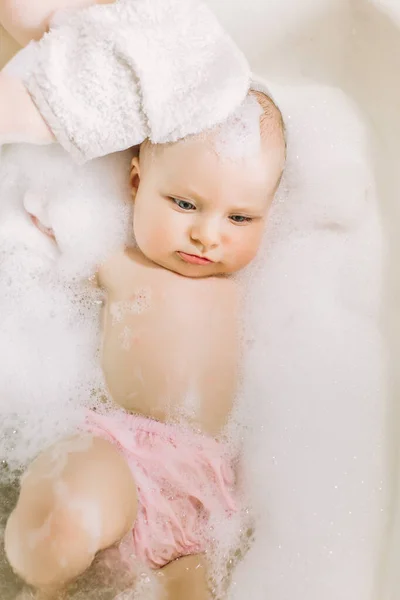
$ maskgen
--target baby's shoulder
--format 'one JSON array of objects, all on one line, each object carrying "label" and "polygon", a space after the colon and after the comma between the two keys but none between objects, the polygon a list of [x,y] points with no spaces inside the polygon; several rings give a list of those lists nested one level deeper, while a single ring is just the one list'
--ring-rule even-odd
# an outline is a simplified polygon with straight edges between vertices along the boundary
[{"label": "baby's shoulder", "polygon": [[100,268],[98,274],[98,284],[111,293],[115,292],[119,295],[133,292],[139,286],[148,285],[157,296],[157,290],[165,301],[189,302],[193,305],[200,303],[205,311],[211,304],[215,311],[216,305],[225,307],[235,305],[238,294],[236,282],[230,278],[216,277],[202,278],[198,279],[185,277],[155,264],[144,256],[140,251],[134,248],[128,248],[112,255]]},{"label": "baby's shoulder", "polygon": [[97,277],[99,285],[104,288],[111,291],[116,288],[119,288],[122,284],[126,285],[130,282],[134,282],[140,272],[152,267],[152,263],[143,257],[139,251],[134,248],[125,248],[113,253],[100,267],[98,271]]}]

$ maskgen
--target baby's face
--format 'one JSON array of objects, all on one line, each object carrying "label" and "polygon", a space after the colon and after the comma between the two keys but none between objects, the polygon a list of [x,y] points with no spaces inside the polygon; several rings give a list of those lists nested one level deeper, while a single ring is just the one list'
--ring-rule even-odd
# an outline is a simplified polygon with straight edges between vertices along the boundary
[{"label": "baby's face", "polygon": [[159,148],[154,152],[147,150],[132,161],[132,180],[135,203],[134,214],[134,233],[138,246],[145,256],[158,265],[182,275],[195,278],[231,274],[243,268],[255,257],[262,237],[268,210],[271,204],[283,166],[284,152],[282,144],[270,141],[263,143],[260,153],[249,158],[234,161],[220,158],[205,140],[195,139]]}]

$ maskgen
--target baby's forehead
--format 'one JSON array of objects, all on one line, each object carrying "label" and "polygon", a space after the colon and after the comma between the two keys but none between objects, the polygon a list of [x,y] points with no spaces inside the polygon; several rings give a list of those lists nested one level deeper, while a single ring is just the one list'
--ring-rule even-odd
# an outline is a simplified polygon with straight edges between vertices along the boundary
[{"label": "baby's forehead", "polygon": [[236,113],[227,121],[211,130],[192,136],[188,137],[164,148],[164,153],[172,150],[183,155],[187,152],[192,157],[199,153],[208,152],[215,160],[241,162],[255,157],[261,152],[261,142],[260,121],[261,109],[255,98],[251,98],[241,111]]},{"label": "baby's forehead", "polygon": [[[211,178],[239,180],[250,188],[258,184],[263,185],[270,176],[275,180],[280,177],[283,168],[284,156],[282,144],[277,136],[271,136],[241,153],[237,147],[228,147],[219,152],[213,133],[190,139],[186,139],[163,147],[157,154],[155,165],[161,172],[172,178],[185,180],[189,177],[201,181]],[[222,140],[217,139],[217,143],[226,144],[228,140]]]},{"label": "baby's forehead", "polygon": [[260,150],[251,155],[246,157],[233,157],[219,154],[215,148],[215,141],[212,137],[205,135],[204,137],[193,139],[186,139],[164,147],[157,152],[154,165],[160,172],[164,171],[167,176],[173,176],[179,179],[188,179],[189,175],[194,178],[205,179],[212,177],[217,177],[221,178],[228,177],[239,170],[244,174],[263,167],[264,158]]},{"label": "baby's forehead", "polygon": [[159,163],[155,162],[156,175],[161,193],[199,201],[209,207],[218,205],[227,208],[251,208],[255,211],[263,211],[270,201],[272,187],[269,183],[268,169],[265,168],[265,161],[262,155],[247,160],[239,165],[237,161],[223,160],[216,154],[206,141],[196,140],[186,144],[178,144],[165,149],[159,157]]}]

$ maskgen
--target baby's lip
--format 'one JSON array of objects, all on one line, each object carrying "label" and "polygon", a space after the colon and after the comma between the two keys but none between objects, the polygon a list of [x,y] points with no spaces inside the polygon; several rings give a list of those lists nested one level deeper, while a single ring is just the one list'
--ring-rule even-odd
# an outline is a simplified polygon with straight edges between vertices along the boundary
[{"label": "baby's lip", "polygon": [[188,263],[193,264],[201,265],[210,264],[214,262],[210,259],[209,258],[198,255],[186,253],[181,251],[178,252],[178,253],[182,260],[183,260]]},{"label": "baby's lip", "polygon": [[28,213],[30,218],[32,222],[39,231],[50,238],[54,241],[55,241],[55,237],[53,229],[44,226],[38,218],[34,215],[30,213]]}]

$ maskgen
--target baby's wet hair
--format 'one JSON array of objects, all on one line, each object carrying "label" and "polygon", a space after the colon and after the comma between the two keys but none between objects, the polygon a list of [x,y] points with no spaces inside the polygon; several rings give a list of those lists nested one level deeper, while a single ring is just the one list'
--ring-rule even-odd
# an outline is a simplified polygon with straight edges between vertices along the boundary
[{"label": "baby's wet hair", "polygon": [[[195,139],[210,143],[210,147],[222,158],[235,159],[245,158],[268,142],[276,143],[278,151],[283,151],[283,157],[282,172],[277,182],[276,190],[282,178],[286,153],[286,131],[283,116],[275,101],[267,93],[255,90],[250,90],[246,98],[235,114],[230,117],[225,123],[218,125],[212,129],[175,142],[160,144],[153,144],[150,140],[146,140],[137,148],[137,152],[144,164],[155,159],[158,153],[177,143],[182,143]],[[258,124],[254,119],[259,119]]]},{"label": "baby's wet hair", "polygon": [[268,95],[266,93],[254,90],[250,90],[249,95],[254,96],[261,108],[262,112],[260,118],[260,132],[262,140],[275,135],[283,141],[285,149],[285,156],[287,143],[286,140],[286,129],[283,117],[281,111],[273,99]]}]

